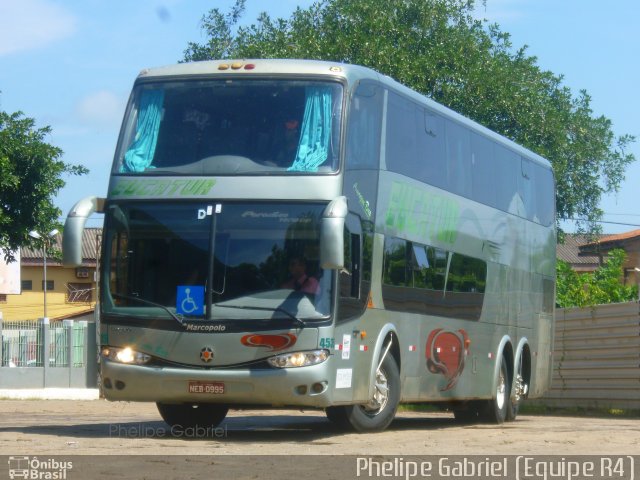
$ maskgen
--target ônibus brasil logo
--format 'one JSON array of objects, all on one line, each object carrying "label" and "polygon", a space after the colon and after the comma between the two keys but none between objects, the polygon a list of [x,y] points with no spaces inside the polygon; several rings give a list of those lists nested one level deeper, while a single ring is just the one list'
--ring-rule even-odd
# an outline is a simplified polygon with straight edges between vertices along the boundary
[{"label": "\u00f4nibus brasil logo", "polygon": [[8,460],[9,476],[10,480],[19,479],[58,480],[66,480],[68,471],[73,469],[73,462],[69,461],[62,461],[50,458],[44,459],[38,459],[38,457],[20,456],[10,456]]}]

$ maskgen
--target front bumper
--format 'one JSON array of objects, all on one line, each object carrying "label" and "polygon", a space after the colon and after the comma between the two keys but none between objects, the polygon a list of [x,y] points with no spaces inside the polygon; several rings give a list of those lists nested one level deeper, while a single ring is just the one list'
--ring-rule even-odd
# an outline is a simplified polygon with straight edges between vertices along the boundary
[{"label": "front bumper", "polygon": [[[101,370],[104,395],[109,400],[164,402],[216,403],[231,406],[289,406],[323,408],[331,405],[331,394],[329,370],[329,361],[313,366],[294,368],[277,369],[235,370],[231,369],[209,370],[168,367],[143,366],[124,364],[102,359]],[[189,393],[189,382],[224,382],[224,394],[205,393]]]}]

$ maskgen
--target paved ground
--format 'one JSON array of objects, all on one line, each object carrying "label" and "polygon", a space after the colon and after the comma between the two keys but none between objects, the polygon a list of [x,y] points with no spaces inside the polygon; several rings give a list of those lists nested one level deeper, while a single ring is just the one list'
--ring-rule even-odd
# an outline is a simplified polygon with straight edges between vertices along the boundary
[{"label": "paved ground", "polygon": [[[415,478],[443,479],[456,478],[546,478],[542,476],[527,476],[522,455],[535,456],[536,467],[551,468],[547,461],[555,461],[555,468],[578,458],[577,466],[594,461],[596,471],[604,465],[619,467],[610,474],[582,477],[632,480],[631,469],[640,472],[640,457],[624,457],[640,453],[640,419],[612,419],[538,416],[522,416],[515,422],[500,426],[456,424],[450,414],[400,413],[387,431],[377,434],[356,434],[338,430],[318,411],[233,411],[218,429],[204,432],[172,430],[160,420],[154,405],[93,400],[0,400],[0,478],[57,478],[70,480],[187,479],[277,480],[310,477],[314,479]],[[472,472],[456,471],[467,459],[477,469]],[[482,465],[496,466],[492,475],[477,475]],[[16,470],[16,465],[27,463],[28,470]],[[597,455],[616,455],[597,460]],[[610,462],[599,466],[598,461]]]},{"label": "paved ground", "polygon": [[377,434],[358,434],[337,430],[320,411],[232,411],[218,429],[206,432],[172,431],[160,418],[154,405],[124,402],[55,400],[0,400],[0,455],[50,455],[54,454],[87,455],[117,454],[162,455],[242,455],[246,454],[283,455],[299,454],[330,455],[519,455],[524,454],[585,455],[622,454],[637,455],[640,451],[640,418],[590,418],[538,416],[520,416],[517,421],[503,426],[479,425],[459,425],[447,413],[400,413],[387,431]]}]

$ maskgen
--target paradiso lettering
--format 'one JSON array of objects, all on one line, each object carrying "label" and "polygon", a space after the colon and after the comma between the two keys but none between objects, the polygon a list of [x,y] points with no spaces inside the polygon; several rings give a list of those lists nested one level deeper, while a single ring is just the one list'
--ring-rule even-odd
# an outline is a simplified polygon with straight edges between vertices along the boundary
[{"label": "paradiso lettering", "polygon": [[417,236],[424,238],[428,236],[450,244],[455,242],[457,235],[457,228],[460,216],[458,203],[440,195],[397,182],[393,182],[391,187],[390,196],[385,222],[386,227],[395,231]]},{"label": "paradiso lettering", "polygon": [[111,196],[204,196],[209,194],[216,182],[214,179],[198,179],[194,180],[180,179],[168,180],[170,179],[137,179],[133,180],[121,180],[115,184],[110,193]]}]

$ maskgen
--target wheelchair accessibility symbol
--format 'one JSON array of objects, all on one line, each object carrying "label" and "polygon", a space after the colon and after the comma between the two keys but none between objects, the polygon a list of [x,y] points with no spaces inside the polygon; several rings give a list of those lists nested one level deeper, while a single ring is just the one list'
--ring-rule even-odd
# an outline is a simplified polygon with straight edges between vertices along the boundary
[{"label": "wheelchair accessibility symbol", "polygon": [[176,307],[176,313],[185,315],[198,316],[204,314],[204,286],[177,286]]}]

